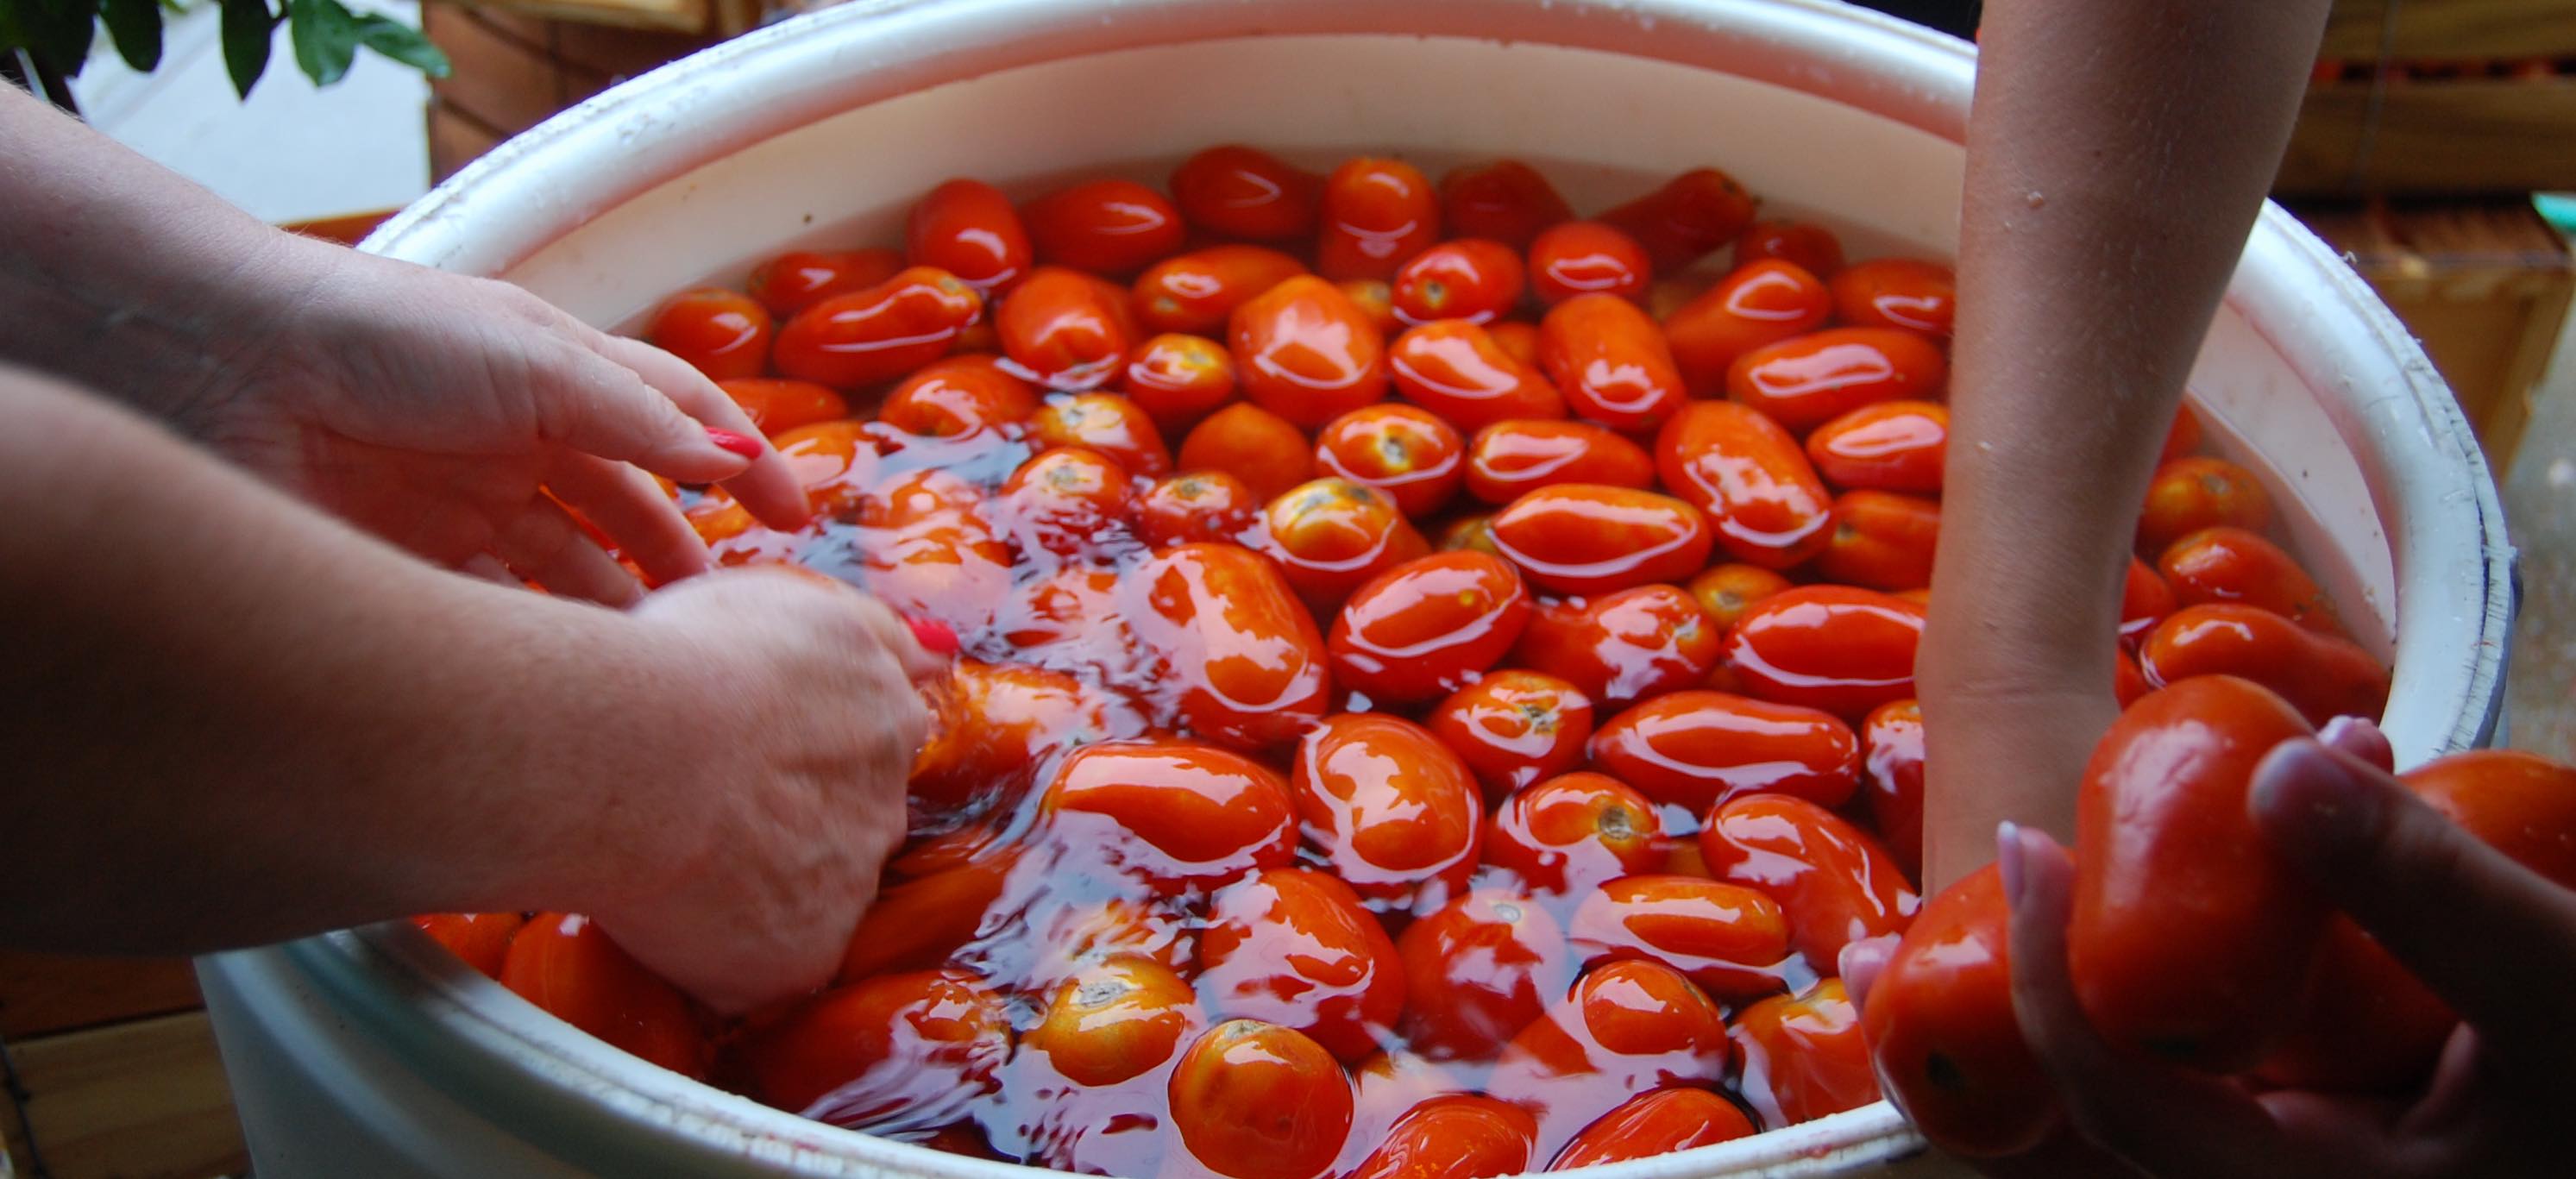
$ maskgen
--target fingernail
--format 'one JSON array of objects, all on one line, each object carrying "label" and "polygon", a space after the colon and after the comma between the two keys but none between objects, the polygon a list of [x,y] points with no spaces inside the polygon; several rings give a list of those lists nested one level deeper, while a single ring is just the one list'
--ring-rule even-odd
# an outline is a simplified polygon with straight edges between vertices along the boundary
[{"label": "fingernail", "polygon": [[760,455],[763,445],[761,439],[725,429],[710,427],[706,429],[707,438],[719,448],[745,459],[755,459]]},{"label": "fingernail", "polygon": [[925,617],[904,615],[903,619],[911,630],[916,640],[925,650],[939,656],[953,656],[959,652],[960,644],[953,630],[943,622]]},{"label": "fingernail", "polygon": [[1999,823],[1996,830],[1996,848],[1998,869],[2008,904],[2019,904],[2023,873],[2022,851],[2019,828],[2015,823],[2006,820]]},{"label": "fingernail", "polygon": [[2339,715],[2331,718],[2318,732],[2318,740],[2331,747],[2338,746],[2353,733],[2360,718],[2348,715]]},{"label": "fingernail", "polygon": [[2379,799],[2314,740],[2292,740],[2277,746],[2256,765],[2249,792],[2249,805],[2275,834],[2292,836],[2293,846],[2325,850],[2352,846],[2370,837],[2379,824]]}]

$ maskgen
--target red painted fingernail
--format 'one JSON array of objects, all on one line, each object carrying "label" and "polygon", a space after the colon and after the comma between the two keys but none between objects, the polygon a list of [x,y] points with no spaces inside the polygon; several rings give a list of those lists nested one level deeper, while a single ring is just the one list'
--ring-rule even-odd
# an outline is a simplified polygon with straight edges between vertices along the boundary
[{"label": "red painted fingernail", "polygon": [[745,459],[757,459],[764,445],[760,439],[729,430],[710,427],[706,431],[709,440],[721,449]]},{"label": "red painted fingernail", "polygon": [[904,620],[910,628],[917,642],[926,650],[936,655],[953,656],[959,652],[960,644],[953,630],[946,624],[934,619],[906,615]]}]

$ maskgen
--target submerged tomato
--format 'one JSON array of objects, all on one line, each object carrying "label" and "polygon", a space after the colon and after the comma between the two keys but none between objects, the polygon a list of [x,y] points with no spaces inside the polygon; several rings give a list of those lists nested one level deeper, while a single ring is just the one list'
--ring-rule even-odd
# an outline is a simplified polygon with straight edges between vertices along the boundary
[{"label": "submerged tomato", "polygon": [[1048,388],[1074,390],[1094,388],[1118,376],[1137,337],[1124,290],[1084,273],[1056,266],[1038,268],[1002,298],[996,319],[1002,349],[1012,362]]},{"label": "submerged tomato", "polygon": [[1259,554],[1231,544],[1191,543],[1159,553],[1136,568],[1119,587],[1120,612],[1136,630],[1140,642],[1168,668],[1182,718],[1201,735],[1242,748],[1258,749],[1286,743],[1324,712],[1329,687],[1322,639],[1306,609],[1297,601],[1275,563]]},{"label": "submerged tomato", "polygon": [[1308,273],[1304,265],[1291,255],[1258,246],[1222,245],[1197,250],[1160,262],[1140,275],[1133,287],[1134,314],[1146,329],[1158,332],[1214,333],[1222,331],[1235,309],[1287,279]]},{"label": "submerged tomato", "polygon": [[1526,627],[1530,611],[1528,592],[1508,562],[1489,554],[1469,551],[1426,555],[1386,571],[1354,593],[1336,619],[1327,641],[1337,682],[1376,701],[1401,705],[1427,703],[1462,688],[1502,659]]},{"label": "submerged tomato", "polygon": [[1829,277],[1843,267],[1844,257],[1841,245],[1831,230],[1811,223],[1787,221],[1761,221],[1747,228],[1736,240],[1733,260],[1738,269],[1765,258],[1792,262],[1818,277]]},{"label": "submerged tomato", "polygon": [[945,970],[882,976],[817,995],[780,1022],[758,1031],[740,1047],[740,1060],[755,1095],[771,1105],[836,1125],[863,1127],[915,1107],[990,1091],[998,1085],[995,1074],[1011,1051],[1010,1031],[1000,998],[965,971]]},{"label": "submerged tomato", "polygon": [[1865,800],[1872,823],[1893,858],[1909,879],[1921,879],[1924,760],[1923,725],[1919,703],[1909,699],[1883,705],[1869,713],[1859,730]]},{"label": "submerged tomato", "polygon": [[2277,613],[2312,631],[2341,638],[2346,634],[2332,600],[2286,551],[2255,533],[2242,528],[2219,526],[2188,534],[2166,549],[2156,564],[2171,588],[2170,600],[2183,606],[2237,601]]},{"label": "submerged tomato", "polygon": [[1199,1163],[1230,1179],[1317,1179],[1331,1168],[1352,1128],[1353,1098],[1349,1077],[1327,1052],[1295,1030],[1250,1019],[1234,1019],[1210,1029],[1191,1044],[1168,1084],[1172,1123],[1183,1144]]},{"label": "submerged tomato", "polygon": [[1440,205],[1432,183],[1414,166],[1394,159],[1359,157],[1345,161],[1326,178],[1322,194],[1316,270],[1328,279],[1391,279],[1406,262],[1441,240]]},{"label": "submerged tomato", "polygon": [[1858,588],[1819,585],[1793,588],[1758,602],[1725,638],[1724,658],[1750,696],[1820,709],[1848,719],[1857,719],[1881,704],[1914,697],[1914,661],[1925,618],[1923,606],[1886,594]]},{"label": "submerged tomato", "polygon": [[1539,233],[1528,246],[1529,289],[1541,303],[1551,306],[1582,294],[1601,293],[1641,302],[1655,271],[1644,249],[1623,231],[1599,222],[1577,221],[1558,224]]},{"label": "submerged tomato", "polygon": [[1386,494],[1407,517],[1420,518],[1433,514],[1453,497],[1464,477],[1464,443],[1450,424],[1422,409],[1403,405],[1379,405],[1357,410],[1334,420],[1317,435],[1316,470],[1373,487]]},{"label": "submerged tomato", "polygon": [[1028,273],[1033,263],[1033,249],[1028,232],[1007,196],[990,184],[970,179],[953,179],[934,188],[910,210],[906,233],[906,259],[909,264],[943,269],[979,290],[988,292],[1008,287]]},{"label": "submerged tomato", "polygon": [[1099,858],[1105,867],[1167,891],[1189,885],[1210,886],[1233,880],[1248,872],[1285,865],[1293,856],[1297,838],[1294,805],[1285,782],[1273,770],[1236,754],[1200,743],[1172,739],[1094,743],[1065,759],[1041,801],[1041,810],[1070,854]]},{"label": "submerged tomato", "polygon": [[1525,273],[1521,259],[1511,246],[1491,240],[1464,238],[1440,244],[1415,256],[1395,274],[1391,289],[1392,309],[1401,323],[1422,324],[1444,320],[1461,320],[1478,324],[1490,323],[1515,309],[1525,288]]},{"label": "submerged tomato", "polygon": [[1062,983],[1048,1002],[1038,1025],[1023,1036],[1022,1049],[1044,1055],[1052,1069],[1078,1085],[1107,1086],[1130,1080],[1174,1058],[1201,1024],[1197,993],[1167,967],[1143,957],[1121,955],[1088,967]]},{"label": "submerged tomato", "polygon": [[510,945],[527,922],[525,915],[515,912],[498,913],[426,914],[411,918],[416,926],[478,972],[496,980],[500,979]]},{"label": "submerged tomato", "polygon": [[1104,540],[1125,537],[1133,494],[1131,477],[1117,462],[1096,451],[1075,445],[1049,448],[1014,470],[1002,485],[996,504],[1005,529],[1025,548],[1035,547],[1064,557],[1092,554]]},{"label": "submerged tomato", "polygon": [[1096,180],[1073,185],[1035,200],[1021,211],[1040,262],[1079,269],[1110,278],[1123,278],[1180,250],[1186,231],[1178,211],[1162,195],[1143,185],[1123,180]]},{"label": "submerged tomato", "polygon": [[704,1077],[710,1052],[688,999],[633,960],[586,916],[542,912],[527,922],[511,941],[498,975],[501,984],[546,1012],[603,1041],[648,1062],[691,1077]]},{"label": "submerged tomato", "polygon": [[1136,735],[1143,725],[1131,712],[1069,673],[1021,664],[993,664],[963,658],[954,662],[936,699],[931,733],[913,760],[908,789],[915,804],[934,809],[955,809],[1009,786],[1042,758],[1094,741]]},{"label": "submerged tomato", "polygon": [[1593,708],[1588,698],[1570,682],[1534,671],[1508,670],[1493,673],[1458,691],[1432,711],[1426,723],[1464,762],[1484,786],[1490,798],[1568,771],[1581,763],[1593,723]]},{"label": "submerged tomato", "polygon": [[1543,1014],[1548,1004],[1564,992],[1576,972],[1558,923],[1528,896],[1506,891],[1483,889],[1461,896],[1407,927],[1398,942],[1409,996],[1405,1029],[1410,1047],[1434,1059],[1486,1059]]},{"label": "submerged tomato", "polygon": [[1381,333],[1342,290],[1318,277],[1300,276],[1285,280],[1236,308],[1230,319],[1229,338],[1244,394],[1252,402],[1302,428],[1320,427],[1340,415],[1384,399],[1388,379]]},{"label": "submerged tomato", "polygon": [[1512,660],[1571,683],[1586,696],[1605,705],[1618,705],[1701,683],[1716,665],[1723,639],[1689,594],[1669,585],[1648,585],[1608,594],[1579,605],[1568,601],[1543,605],[1536,609]]},{"label": "submerged tomato", "polygon": [[1560,419],[1567,413],[1562,395],[1536,368],[1506,351],[1486,329],[1462,320],[1446,320],[1417,326],[1400,335],[1388,352],[1387,363],[1397,391],[1408,400],[1436,414],[1460,430],[1481,430],[1510,419]]},{"label": "submerged tomato", "polygon": [[1106,393],[1083,393],[1056,397],[1029,418],[1028,431],[1031,442],[1043,447],[1083,447],[1107,456],[1129,472],[1153,478],[1171,470],[1172,458],[1151,418],[1139,404],[1125,397]]},{"label": "submerged tomato", "polygon": [[1135,522],[1139,537],[1153,548],[1166,548],[1193,542],[1220,541],[1239,542],[1257,522],[1260,504],[1244,481],[1222,471],[1202,470],[1166,477],[1153,485],[1136,501]]},{"label": "submerged tomato", "polygon": [[1656,807],[1647,797],[1615,779],[1599,773],[1567,773],[1517,791],[1496,808],[1484,843],[1486,862],[1511,871],[1535,891],[1578,897],[1604,882],[1653,870],[1663,859],[1663,829]]},{"label": "submerged tomato", "polygon": [[1894,400],[1928,401],[1940,394],[1947,380],[1947,362],[1939,348],[1918,333],[1881,328],[1843,327],[1813,332],[1761,347],[1737,357],[1727,372],[1725,384],[1729,399],[1765,413],[1794,434],[1803,434],[1861,407]]},{"label": "submerged tomato", "polygon": [[1675,273],[1703,255],[1733,240],[1753,221],[1754,199],[1743,187],[1722,171],[1710,167],[1685,172],[1655,190],[1601,214],[1597,220],[1624,231],[1646,249],[1656,270]]},{"label": "submerged tomato", "polygon": [[883,247],[846,251],[790,251],[773,257],[756,266],[747,280],[747,291],[777,317],[789,317],[820,300],[877,285],[905,267],[903,254]]},{"label": "submerged tomato", "polygon": [[1711,397],[1723,392],[1727,374],[1736,359],[1754,350],[1823,328],[1831,313],[1830,298],[1823,283],[1808,271],[1787,261],[1756,261],[1739,268],[1665,318],[1662,326],[1681,371],[1693,393]]},{"label": "submerged tomato", "polygon": [[1344,1062],[1365,1059],[1392,1035],[1406,998],[1403,969],[1392,941],[1348,885],[1330,875],[1304,869],[1272,868],[1227,886],[1211,897],[1208,924],[1199,944],[1204,967],[1198,984],[1209,1010],[1223,1017],[1261,1019],[1303,1032]]},{"label": "submerged tomato", "polygon": [[1280,241],[1304,238],[1314,231],[1321,179],[1257,149],[1238,145],[1223,145],[1202,150],[1183,162],[1171,176],[1169,185],[1175,202],[1190,226],[1224,236],[1256,241]]},{"label": "submerged tomato", "polygon": [[903,376],[947,354],[965,328],[983,314],[984,300],[974,288],[952,274],[929,267],[911,267],[870,288],[821,300],[798,313],[777,332],[775,366],[786,376],[846,389],[863,387]]},{"label": "submerged tomato", "polygon": [[2158,553],[2184,537],[2208,528],[2227,526],[2259,533],[2270,523],[2273,514],[2269,494],[2250,470],[2220,458],[2188,457],[2165,463],[2155,471],[2138,527],[2138,541],[2143,552]]},{"label": "submerged tomato", "polygon": [[1810,708],[1777,704],[1721,692],[1692,690],[1667,693],[1634,706],[1601,727],[1591,741],[1592,762],[1659,803],[1678,805],[1698,815],[1726,799],[1759,792],[1789,795],[1836,807],[1855,791],[1858,768],[1857,740],[1849,727],[1830,714]]},{"label": "submerged tomato", "polygon": [[1553,307],[1541,321],[1540,363],[1576,415],[1622,431],[1653,430],[1680,409],[1685,398],[1683,380],[1659,326],[1634,304],[1613,294],[1577,295]]},{"label": "submerged tomato", "polygon": [[1303,431],[1280,416],[1249,403],[1227,405],[1193,427],[1184,438],[1176,460],[1184,472],[1217,471],[1235,475],[1264,504],[1314,477],[1311,444]]},{"label": "submerged tomato", "polygon": [[836,978],[842,984],[856,983],[887,972],[927,970],[939,966],[981,932],[987,912],[999,898],[1018,859],[1013,853],[989,851],[948,868],[883,888],[871,902],[845,948]]},{"label": "submerged tomato", "polygon": [[1870,990],[1862,1023],[1885,1093],[1935,1147],[1976,1159],[2018,1154],[2037,1144],[2060,1120],[2055,1081],[2044,1072],[2024,1040],[2012,1003],[2007,907],[1997,866],[1989,864],[1935,895],[1905,935]]},{"label": "submerged tomato", "polygon": [[1926,588],[1930,585],[1939,529],[1940,503],[1934,500],[1886,492],[1857,490],[1846,492],[1835,500],[1833,538],[1816,562],[1816,570],[1832,581],[1890,591]]},{"label": "submerged tomato", "polygon": [[795,427],[847,417],[849,410],[845,398],[826,386],[804,381],[753,377],[722,380],[719,385],[732,401],[742,408],[762,434],[774,436]]},{"label": "submerged tomato", "polygon": [[934,437],[960,437],[984,430],[1000,430],[1023,425],[1040,409],[1038,393],[1029,383],[999,367],[990,356],[953,356],[919,369],[896,386],[880,404],[877,420],[910,434]]},{"label": "submerged tomato", "polygon": [[1780,905],[1756,889],[1684,875],[1638,875],[1609,881],[1581,901],[1568,930],[1568,947],[1587,967],[1614,960],[1647,959],[1671,967],[1717,998],[1735,1003],[1781,989],[1779,966],[1790,953],[1790,930]]},{"label": "submerged tomato", "polygon": [[1951,334],[1955,305],[1955,279],[1949,267],[1927,261],[1891,258],[1853,264],[1834,275],[1831,284],[1839,319],[1853,325],[1904,329],[1940,338]]},{"label": "submerged tomato", "polygon": [[1524,248],[1541,230],[1572,218],[1572,211],[1550,182],[1535,169],[1517,160],[1502,160],[1454,169],[1442,179],[1441,194],[1445,228],[1458,237],[1491,239],[1517,250]]},{"label": "submerged tomato", "polygon": [[1346,478],[1314,479],[1273,500],[1262,514],[1268,552],[1277,558],[1293,588],[1321,612],[1337,608],[1348,595],[1376,575],[1429,552],[1429,546],[1383,493]]},{"label": "submerged tomato", "polygon": [[1949,424],[1948,408],[1934,402],[1901,400],[1867,405],[1834,418],[1810,433],[1804,447],[1820,474],[1835,484],[1847,488],[1932,494],[1941,491]]},{"label": "submerged tomato", "polygon": [[1787,569],[1808,560],[1826,547],[1831,538],[1831,498],[1798,444],[1779,425],[1755,410],[1729,402],[1700,401],[1690,404],[1662,428],[1655,442],[1656,467],[1666,487],[1707,515],[1719,545],[1736,560],[1770,569]]},{"label": "submerged tomato", "polygon": [[2142,561],[2133,556],[2129,562],[2124,580],[2119,633],[2124,645],[2132,645],[2140,641],[2158,624],[2177,608],[2175,593],[2167,582]]},{"label": "submerged tomato", "polygon": [[1693,578],[1687,585],[1689,591],[1721,633],[1731,630],[1753,605],[1793,586],[1787,578],[1770,569],[1739,563],[1726,563],[1711,567]]},{"label": "submerged tomato", "polygon": [[1666,966],[1642,959],[1609,962],[1586,973],[1570,992],[1507,1045],[1487,1083],[1490,1094],[1528,1109],[1539,1118],[1541,1151],[1552,1152],[1600,1114],[1636,1094],[1670,1086],[1714,1083],[1723,1075],[1729,1055],[1721,1009],[1685,977]]},{"label": "submerged tomato", "polygon": [[1841,948],[1853,941],[1903,931],[1915,916],[1920,897],[1877,842],[1833,813],[1801,798],[1755,793],[1719,805],[1698,837],[1704,860],[1718,879],[1761,890],[1777,900],[1789,921],[1795,947],[1819,973],[1835,970]]},{"label": "submerged tomato", "polygon": [[1488,425],[1476,433],[1466,456],[1465,486],[1472,496],[1491,504],[1509,504],[1531,491],[1561,484],[1586,484],[1643,490],[1653,485],[1654,469],[1651,457],[1636,443],[1601,426],[1580,422],[1540,420],[1503,420]]},{"label": "submerged tomato", "polygon": [[1483,1095],[1459,1094],[1433,1098],[1415,1106],[1393,1123],[1384,1142],[1361,1163],[1351,1179],[1472,1179],[1519,1174],[1531,1168],[1535,1124],[1528,1112]]},{"label": "submerged tomato", "polygon": [[1704,565],[1712,543],[1707,523],[1693,507],[1675,498],[1636,489],[1594,484],[1559,484],[1527,492],[1494,517],[1491,525],[1495,546],[1536,584],[1565,594],[1604,594],[1653,582],[1679,582]]},{"label": "submerged tomato", "polygon": [[1308,842],[1318,848],[1336,877],[1363,895],[1380,901],[1401,898],[1435,880],[1452,892],[1460,891],[1476,865],[1484,816],[1480,793],[1464,765],[1425,728],[1391,715],[1347,713],[1331,717],[1306,735],[1298,748],[1289,779]]},{"label": "submerged tomato", "polygon": [[1875,1102],[1881,1095],[1857,1009],[1850,1000],[1840,979],[1829,978],[1797,996],[1774,996],[1740,1012],[1732,1031],[1742,1092],[1770,1129],[1792,1125]]},{"label": "submerged tomato", "polygon": [[688,362],[711,380],[722,380],[762,376],[770,364],[774,321],[768,309],[748,296],[716,287],[683,292],[662,305],[645,331],[648,341]]},{"label": "submerged tomato", "polygon": [[1143,342],[1130,354],[1119,385],[1120,391],[1144,409],[1161,430],[1175,434],[1193,425],[1234,398],[1236,381],[1232,357],[1219,343],[1200,336],[1167,332]]},{"label": "submerged tomato", "polygon": [[1720,1094],[1703,1089],[1679,1088],[1654,1091],[1631,1099],[1601,1116],[1567,1143],[1547,1169],[1552,1172],[1654,1157],[1749,1136],[1758,1131],[1741,1110]]},{"label": "submerged tomato", "polygon": [[2344,714],[2377,719],[2385,708],[2391,685],[2390,673],[2373,656],[2349,640],[2304,629],[2284,616],[2248,604],[2216,604],[2185,607],[2161,621],[2141,643],[2137,657],[2148,682],[2161,687],[2204,676],[2240,676],[2282,695],[2314,725]]}]

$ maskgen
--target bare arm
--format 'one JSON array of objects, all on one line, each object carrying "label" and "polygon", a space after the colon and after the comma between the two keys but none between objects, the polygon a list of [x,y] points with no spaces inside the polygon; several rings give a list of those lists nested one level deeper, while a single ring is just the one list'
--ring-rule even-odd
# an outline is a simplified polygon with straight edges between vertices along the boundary
[{"label": "bare arm", "polygon": [[1981,64],[1969,134],[1949,452],[1932,619],[1919,667],[1930,759],[1926,821],[1927,884],[1937,889],[1989,858],[1997,821],[2009,818],[2071,839],[2076,776],[2116,708],[2109,689],[2121,577],[2151,467],[2201,340],[2278,164],[2323,22],[2325,0],[2100,0],[1994,0],[1980,31]]}]

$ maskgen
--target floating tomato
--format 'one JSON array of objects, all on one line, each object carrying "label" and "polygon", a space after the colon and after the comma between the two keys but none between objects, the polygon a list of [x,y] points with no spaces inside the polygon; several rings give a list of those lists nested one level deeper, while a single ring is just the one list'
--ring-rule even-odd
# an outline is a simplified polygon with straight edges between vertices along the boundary
[{"label": "floating tomato", "polygon": [[1511,565],[1499,558],[1479,552],[1449,552],[1421,557],[1390,569],[1355,592],[1337,617],[1327,641],[1336,678],[1342,687],[1394,705],[1426,703],[1460,689],[1503,658],[1525,629],[1530,611],[1528,594]]},{"label": "floating tomato", "polygon": [[1486,676],[1451,696],[1432,711],[1426,723],[1468,766],[1492,797],[1570,770],[1581,763],[1592,728],[1593,707],[1582,691],[1563,679],[1528,670],[1506,670]]},{"label": "floating tomato", "polygon": [[1591,740],[1593,763],[1657,802],[1680,806],[1696,814],[1735,796],[1757,793],[1785,794],[1836,807],[1854,793],[1858,768],[1857,739],[1849,727],[1828,712],[1712,691],[1680,691],[1660,695],[1636,705],[1604,724]]}]

